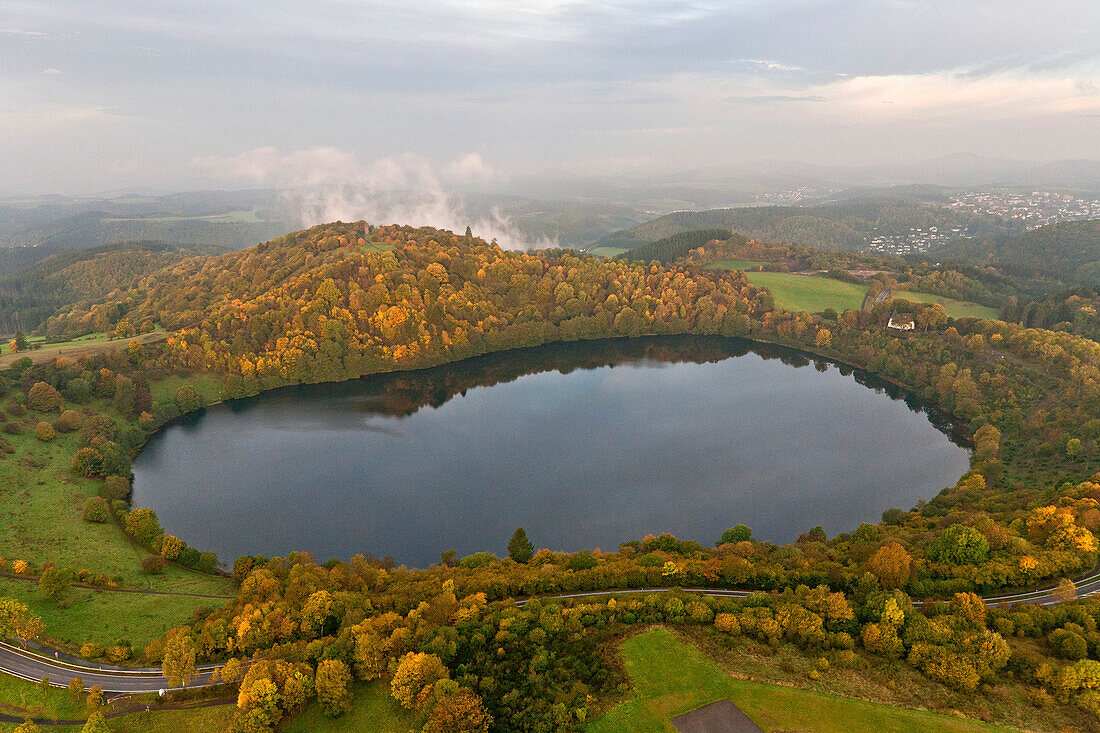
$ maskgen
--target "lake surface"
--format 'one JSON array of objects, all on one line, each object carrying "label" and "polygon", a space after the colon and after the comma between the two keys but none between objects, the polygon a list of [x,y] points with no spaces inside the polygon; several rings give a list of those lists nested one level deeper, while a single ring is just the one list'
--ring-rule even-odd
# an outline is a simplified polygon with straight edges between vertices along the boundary
[{"label": "lake surface", "polygon": [[456,549],[460,557],[481,550],[502,554],[516,526],[524,526],[536,548],[615,550],[620,542],[666,531],[710,546],[728,526],[748,524],[757,538],[786,543],[818,524],[831,536],[877,520],[887,507],[908,508],[953,483],[968,468],[968,453],[949,438],[950,425],[892,387],[867,376],[790,350],[735,339],[679,337],[562,344],[492,355],[437,369],[372,377],[346,383],[289,388],[215,407],[171,426],[150,441],[134,463],[134,505],[154,507],[165,530],[230,564],[241,554],[285,555],[292,550],[312,550],[320,560],[369,553],[421,568],[437,561],[441,551]]}]

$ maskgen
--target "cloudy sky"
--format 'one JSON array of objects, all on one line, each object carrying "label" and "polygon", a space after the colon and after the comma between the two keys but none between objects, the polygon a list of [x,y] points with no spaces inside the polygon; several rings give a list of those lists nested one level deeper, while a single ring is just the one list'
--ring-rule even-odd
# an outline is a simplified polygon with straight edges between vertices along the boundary
[{"label": "cloudy sky", "polygon": [[454,179],[499,178],[553,168],[585,173],[648,171],[771,159],[834,165],[909,161],[960,152],[1018,159],[1100,158],[1100,4],[1093,0],[912,0],[728,0],[724,2],[598,0],[390,0],[210,1],[0,0],[0,191],[84,193],[134,187],[168,190],[205,185],[294,185],[339,169],[349,175],[371,161],[415,161],[436,176]]}]

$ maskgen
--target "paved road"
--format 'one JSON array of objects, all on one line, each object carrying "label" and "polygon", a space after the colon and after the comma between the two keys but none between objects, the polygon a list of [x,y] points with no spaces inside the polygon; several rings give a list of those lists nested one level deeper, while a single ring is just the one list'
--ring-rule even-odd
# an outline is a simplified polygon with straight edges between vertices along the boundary
[{"label": "paved road", "polygon": [[[157,692],[163,689],[180,689],[171,687],[159,669],[112,667],[108,665],[97,665],[79,660],[71,661],[52,659],[48,654],[38,650],[25,650],[17,646],[0,641],[0,671],[35,682],[48,677],[54,686],[66,687],[74,677],[80,677],[87,688],[98,684],[105,693],[126,694]],[[1051,606],[1060,602],[1054,587],[1042,590],[1008,595],[984,597],[988,607],[1022,602]],[[668,592],[673,588],[647,588],[643,589],[607,590],[538,596],[541,599],[601,597]],[[1095,570],[1075,580],[1078,598],[1100,593],[1100,569]],[[703,588],[683,588],[682,591],[717,598],[745,598],[755,591]],[[199,673],[187,686],[192,688],[211,684],[210,677],[216,665],[199,667]],[[533,599],[517,599],[516,604],[521,606]]]},{"label": "paved road", "polygon": [[[170,685],[159,669],[145,668],[108,668],[88,666],[84,663],[70,663],[59,661],[13,645],[0,642],[0,671],[37,683],[47,676],[55,687],[67,687],[73,678],[80,677],[86,687],[99,686],[106,693],[138,693],[157,692],[163,689],[181,689]],[[187,687],[205,686],[209,683],[214,666],[203,666],[196,677],[190,681]]]},{"label": "paved road", "polygon": [[[1056,587],[1046,589],[1007,595],[983,597],[987,606],[993,607],[1018,603],[1033,603],[1045,606],[1056,605],[1061,602],[1057,595]],[[523,606],[530,600],[541,599],[601,597],[669,592],[673,588],[655,588],[594,591],[537,596],[532,598],[516,600],[516,605]],[[1074,579],[1078,599],[1100,593],[1100,570],[1095,569],[1087,575]],[[757,591],[701,588],[681,588],[682,591],[715,598],[745,598]]]}]

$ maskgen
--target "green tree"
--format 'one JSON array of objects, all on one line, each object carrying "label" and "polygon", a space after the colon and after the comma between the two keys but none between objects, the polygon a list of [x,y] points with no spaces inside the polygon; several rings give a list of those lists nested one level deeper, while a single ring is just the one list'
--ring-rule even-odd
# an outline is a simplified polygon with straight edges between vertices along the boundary
[{"label": "green tree", "polygon": [[533,555],[533,546],[527,536],[523,527],[519,527],[515,531],[507,547],[509,555],[512,559],[518,563],[524,564],[528,562]]},{"label": "green tree", "polygon": [[928,556],[931,561],[960,565],[981,563],[988,559],[990,550],[988,540],[977,530],[972,527],[957,524],[953,524],[947,528],[941,536],[929,547]]},{"label": "green tree", "polygon": [[111,733],[111,729],[106,722],[102,714],[98,711],[91,714],[82,728],[80,733]]},{"label": "green tree", "polygon": [[169,631],[163,659],[163,674],[173,686],[181,685],[185,687],[196,673],[196,648],[188,630],[182,628]]},{"label": "green tree", "polygon": [[38,586],[40,592],[43,596],[56,602],[60,605],[66,601],[71,585],[72,578],[69,572],[51,565],[45,568],[40,575]]},{"label": "green tree", "polygon": [[743,524],[738,524],[733,527],[724,531],[720,538],[714,545],[718,546],[725,544],[751,540],[752,536],[752,529]]}]

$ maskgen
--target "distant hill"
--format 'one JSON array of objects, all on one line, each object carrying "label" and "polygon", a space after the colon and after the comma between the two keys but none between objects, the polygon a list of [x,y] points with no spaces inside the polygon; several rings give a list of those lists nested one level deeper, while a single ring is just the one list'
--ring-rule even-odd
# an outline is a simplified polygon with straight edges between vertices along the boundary
[{"label": "distant hill", "polygon": [[620,255],[621,258],[628,260],[639,260],[647,262],[654,260],[667,264],[675,261],[685,256],[690,251],[715,240],[725,241],[735,237],[742,243],[746,241],[742,236],[733,234],[730,230],[722,229],[705,229],[680,233],[646,244]]},{"label": "distant hill", "polygon": [[1100,219],[1056,223],[1012,236],[990,236],[956,240],[932,251],[929,255],[945,260],[969,263],[994,263],[1027,267],[1057,274],[1068,282],[1089,285],[1100,284]]},{"label": "distant hill", "polygon": [[616,232],[601,239],[593,245],[634,249],[648,243],[687,231],[705,229],[729,229],[752,239],[798,243],[803,246],[833,249],[857,250],[866,245],[871,233],[903,233],[914,227],[959,227],[973,234],[1000,233],[1008,226],[992,218],[944,208],[937,204],[910,198],[881,197],[857,199],[813,206],[770,206],[718,209],[693,212],[674,212],[632,228]]},{"label": "distant hill", "polygon": [[[17,330],[34,331],[60,307],[77,301],[98,300],[113,292],[133,288],[145,276],[189,257],[219,254],[228,250],[215,245],[184,246],[164,242],[142,241],[112,244],[88,249],[63,251],[52,255],[26,269],[0,277],[0,333],[11,333]],[[89,324],[88,331],[103,330],[104,324]]]}]

